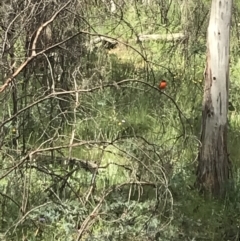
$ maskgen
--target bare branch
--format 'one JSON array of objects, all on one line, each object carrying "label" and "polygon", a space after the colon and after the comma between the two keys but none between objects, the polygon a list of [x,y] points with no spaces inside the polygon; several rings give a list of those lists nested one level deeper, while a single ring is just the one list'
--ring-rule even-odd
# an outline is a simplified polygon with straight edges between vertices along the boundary
[{"label": "bare branch", "polygon": [[8,78],[5,82],[0,88],[0,93],[4,91],[12,81],[34,58],[59,45],[66,42],[74,37],[80,33],[70,37],[65,40],[58,43],[37,53],[36,52],[36,43],[40,34],[45,27],[53,21],[57,16],[71,1],[68,1],[65,5],[58,10],[52,17],[52,18],[39,27],[35,39],[34,39],[32,47],[33,51],[30,57],[28,57],[26,61],[22,63],[12,75],[12,76]]},{"label": "bare branch", "polygon": [[36,47],[37,41],[39,37],[39,36],[44,28],[52,22],[54,21],[54,20],[63,9],[71,3],[71,1],[69,1],[59,9],[50,19],[41,25],[37,31],[36,35],[33,41],[32,48],[32,52],[31,57],[35,56],[36,54]]}]

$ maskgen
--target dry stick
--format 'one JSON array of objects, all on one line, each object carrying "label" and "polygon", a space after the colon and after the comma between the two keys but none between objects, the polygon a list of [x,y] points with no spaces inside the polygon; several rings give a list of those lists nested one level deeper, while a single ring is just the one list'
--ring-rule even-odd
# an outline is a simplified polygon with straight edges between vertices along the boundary
[{"label": "dry stick", "polygon": [[36,54],[36,44],[39,37],[39,36],[44,28],[49,24],[54,21],[54,20],[57,16],[66,6],[70,4],[71,1],[69,1],[64,5],[53,15],[51,19],[50,19],[40,26],[38,30],[37,31],[36,35],[33,41],[32,48],[33,51],[32,52],[31,56],[35,56]]},{"label": "dry stick", "polygon": [[72,39],[78,35],[82,33],[83,32],[79,32],[74,35],[66,39],[51,46],[47,48],[46,49],[39,52],[34,56],[28,57],[28,59],[16,70],[12,76],[8,78],[4,84],[0,88],[0,93],[4,91],[14,78],[28,65],[30,61],[31,61],[36,57],[62,44]]},{"label": "dry stick", "polygon": [[[52,66],[48,57],[44,52],[43,54],[45,57],[48,63],[50,71],[50,73],[52,81],[52,86],[51,87],[49,86],[48,87],[49,90],[51,88],[53,93],[55,92],[55,80],[53,72]],[[48,84],[49,85],[49,82]]]},{"label": "dry stick", "polygon": [[47,202],[38,206],[33,208],[26,213],[18,222],[10,227],[4,234],[5,237],[7,233],[14,227],[13,234],[16,230],[16,229],[18,226],[19,225],[25,220],[28,215],[36,210],[37,210],[53,202],[48,201],[50,202]]},{"label": "dry stick", "polygon": [[80,104],[79,101],[79,93],[77,92],[78,86],[76,78],[77,74],[78,71],[79,73],[79,69],[78,69],[74,71],[72,75],[74,82],[75,99],[75,105],[73,110],[74,122],[72,126],[73,126],[73,127],[70,140],[69,147],[69,151],[68,162],[71,158],[72,154],[72,145],[74,142],[76,130],[77,122],[77,109]]},{"label": "dry stick", "polygon": [[[7,123],[14,119],[16,117],[23,112],[40,103],[50,98],[55,97],[60,95],[69,94],[75,94],[76,90],[72,90],[70,91],[66,91],[50,93],[50,94],[46,96],[41,99],[37,100],[29,105],[20,110],[15,114],[7,119],[1,123],[0,124],[0,129]],[[159,91],[158,88],[155,87],[150,84],[145,82],[141,80],[133,79],[126,79],[112,84],[108,84],[87,89],[78,89],[77,92],[80,93],[87,93],[96,91],[100,89],[101,88],[114,87],[130,82],[140,83],[146,85],[151,88],[157,90],[155,91]],[[171,100],[171,101],[174,105],[178,111],[179,115],[182,115],[187,121],[187,118],[181,110],[180,108],[173,98],[169,95],[163,92],[160,92],[164,95]],[[58,45],[64,42],[68,41],[68,38],[60,43],[54,45],[49,48],[53,48]],[[75,36],[71,36],[71,38],[72,38],[77,35],[73,35]]]},{"label": "dry stick", "polygon": [[[54,147],[44,148],[41,149],[39,148],[27,154],[19,160],[19,162],[14,165],[15,166],[10,167],[8,171],[0,176],[0,180],[7,176],[8,175],[17,168],[18,168],[23,165],[26,161],[26,160],[30,159],[31,160],[34,156],[34,155],[38,153],[50,151],[55,150],[59,150],[65,148],[63,149],[69,148],[69,144],[65,145],[57,146]],[[104,144],[111,144],[111,142],[103,141],[83,141],[76,143],[72,144],[72,147],[77,147],[85,145]]]},{"label": "dry stick", "polygon": [[22,11],[20,13],[16,15],[12,21],[10,23],[7,28],[5,32],[4,37],[2,49],[2,51],[1,57],[2,59],[6,48],[7,39],[9,31],[12,25],[20,15],[21,15]]},{"label": "dry stick", "polygon": [[99,202],[95,207],[91,213],[83,222],[79,230],[78,231],[78,235],[76,241],[80,241],[84,233],[87,229],[89,225],[91,222],[92,221],[96,218],[103,203],[105,199],[112,191],[112,189],[111,189],[106,193],[104,194],[106,195],[103,195]]},{"label": "dry stick", "polygon": [[28,57],[26,61],[20,65],[20,67],[14,72],[12,76],[8,78],[5,82],[0,88],[0,93],[4,91],[16,76],[28,65],[30,61],[31,61],[36,57],[41,54],[45,53],[47,50],[51,49],[56,46],[61,44],[63,42],[61,42],[56,45],[51,46],[51,47],[37,53],[36,52],[36,44],[39,37],[39,36],[44,28],[49,24],[54,21],[54,20],[57,16],[66,6],[70,4],[71,1],[69,1],[64,5],[47,21],[41,25],[37,31],[36,35],[33,41],[32,48],[32,53],[30,57]]}]

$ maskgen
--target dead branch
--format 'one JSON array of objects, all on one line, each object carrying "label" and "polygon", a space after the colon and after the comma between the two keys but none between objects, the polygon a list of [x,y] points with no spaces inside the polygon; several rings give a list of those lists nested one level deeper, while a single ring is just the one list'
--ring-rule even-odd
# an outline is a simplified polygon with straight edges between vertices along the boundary
[{"label": "dead branch", "polygon": [[50,19],[41,25],[38,29],[35,37],[32,44],[32,52],[31,57],[34,57],[36,54],[36,46],[39,36],[45,27],[47,27],[50,23],[54,21],[54,20],[64,8],[68,6],[71,2],[72,1],[69,1],[59,9]]},{"label": "dead branch", "polygon": [[138,41],[142,42],[145,41],[161,41],[166,42],[183,41],[185,40],[189,37],[183,33],[175,33],[171,34],[145,34],[147,35],[142,34],[138,36]]},{"label": "dead branch", "polygon": [[63,42],[61,42],[46,49],[37,53],[36,52],[36,44],[39,37],[39,36],[44,28],[52,22],[54,21],[54,20],[58,15],[65,7],[71,3],[71,1],[69,1],[59,9],[50,19],[41,25],[38,29],[32,45],[32,51],[33,49],[31,56],[26,59],[16,70],[12,75],[12,76],[8,78],[5,82],[0,88],[0,93],[4,91],[12,81],[32,60],[39,55],[44,53],[48,50],[54,48],[52,47],[57,46],[61,44]]},{"label": "dead branch", "polygon": [[[8,123],[25,111],[38,104],[50,98],[53,98],[61,95],[68,94],[73,94],[77,91],[73,90],[69,90],[71,91],[67,91],[57,92],[51,93],[43,98],[39,99],[25,107],[21,109],[16,113],[7,119],[0,123],[0,130],[7,123]],[[105,86],[98,86],[88,89],[78,89],[77,92],[80,93],[88,93],[96,91],[103,88],[114,87],[122,85],[133,82],[134,83],[139,83],[147,86],[156,90],[157,91],[159,91],[157,87],[151,85],[143,80],[131,79],[126,79],[112,84],[112,83],[104,85]],[[178,111],[180,118],[180,119],[183,124],[181,116],[183,116],[187,121],[188,119],[175,101],[171,96],[164,92],[161,92],[161,94],[165,95],[175,106]],[[49,49],[53,48],[54,47],[58,45],[56,43],[55,45],[48,48]],[[69,40],[67,39],[59,43],[60,44]],[[73,38],[74,36],[70,37]],[[78,33],[79,34],[82,32]]]},{"label": "dead branch", "polygon": [[[27,154],[19,160],[19,162],[15,164],[15,165],[11,167],[4,173],[0,176],[0,180],[2,179],[18,168],[22,166],[27,160],[33,160],[35,155],[38,153],[51,151],[54,150],[59,150],[65,148],[69,148],[69,145],[60,145],[62,146],[57,146],[53,147],[40,149],[40,147]],[[110,145],[111,143],[112,142],[102,141],[83,141],[76,143],[72,144],[72,147],[78,147],[88,145],[101,145],[105,144],[106,145]]]},{"label": "dead branch", "polygon": [[54,157],[54,160],[53,160],[52,156],[48,155],[41,154],[37,153],[33,158],[38,163],[42,162],[50,164],[52,161],[55,161],[61,163],[67,162],[71,163],[72,162],[77,164],[75,165],[80,165],[78,166],[89,172],[94,173],[95,171],[98,167],[98,165],[91,161],[87,160],[79,159],[74,157],[70,158],[57,156],[58,157]]},{"label": "dead branch", "polygon": [[106,198],[113,190],[114,189],[111,189],[105,193],[102,197],[99,202],[92,211],[89,215],[83,222],[80,227],[78,231],[78,235],[76,239],[77,241],[81,240],[82,236],[83,236],[84,232],[86,232],[90,225],[95,222],[95,220],[98,215],[103,203]]},{"label": "dead branch", "polygon": [[91,47],[100,43],[103,44],[101,45],[105,47],[103,48],[110,49],[108,50],[116,48],[117,44],[118,46],[118,41],[114,40],[113,39],[102,36],[95,38],[90,41],[90,47]]}]

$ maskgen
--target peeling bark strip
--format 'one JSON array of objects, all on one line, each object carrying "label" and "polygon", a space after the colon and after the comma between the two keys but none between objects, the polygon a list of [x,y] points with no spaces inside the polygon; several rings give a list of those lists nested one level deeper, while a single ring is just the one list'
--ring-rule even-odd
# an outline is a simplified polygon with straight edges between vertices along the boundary
[{"label": "peeling bark strip", "polygon": [[230,169],[227,148],[227,126],[229,73],[229,48],[232,5],[232,0],[212,0],[211,13],[208,29],[207,46],[207,60],[205,74],[205,81],[202,116],[202,125],[201,142],[202,144],[199,151],[198,160],[197,179],[196,183],[200,190],[204,192],[209,192],[215,196],[224,196],[226,189],[226,185],[229,179],[229,175]]}]

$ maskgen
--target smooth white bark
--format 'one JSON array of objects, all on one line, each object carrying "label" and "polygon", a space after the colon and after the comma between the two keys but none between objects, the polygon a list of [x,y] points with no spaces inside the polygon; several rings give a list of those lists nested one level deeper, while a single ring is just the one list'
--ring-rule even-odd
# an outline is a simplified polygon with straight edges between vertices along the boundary
[{"label": "smooth white bark", "polygon": [[232,6],[232,0],[213,0],[212,3],[210,19],[208,30],[208,66],[211,70],[211,78],[212,84],[210,93],[212,100],[213,109],[216,123],[223,125],[227,124],[228,100],[228,93],[229,71],[229,45],[231,20]]},{"label": "smooth white bark", "polygon": [[225,185],[228,181],[230,168],[227,147],[227,125],[228,103],[229,70],[230,32],[232,8],[232,0],[212,0],[210,20],[208,29],[207,46],[207,63],[205,73],[205,82],[203,106],[202,132],[201,139],[202,145],[200,149],[198,161],[199,161],[197,176],[197,182],[200,188],[204,190],[208,190],[216,195],[222,196],[225,192]]}]

